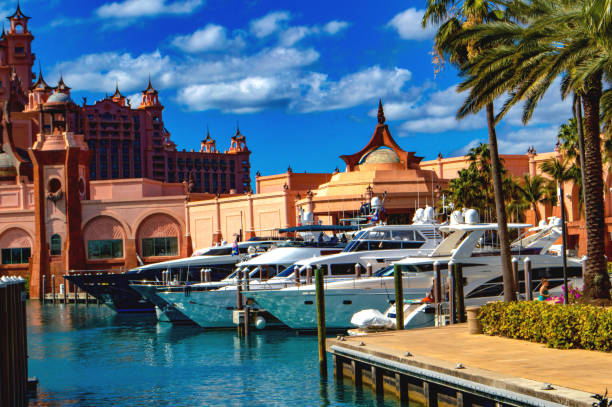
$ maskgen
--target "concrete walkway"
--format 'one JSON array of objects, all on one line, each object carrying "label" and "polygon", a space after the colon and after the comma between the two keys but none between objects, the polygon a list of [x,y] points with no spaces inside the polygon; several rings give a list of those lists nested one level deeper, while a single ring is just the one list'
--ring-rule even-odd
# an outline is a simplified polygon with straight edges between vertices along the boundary
[{"label": "concrete walkway", "polygon": [[[471,369],[480,376],[484,373],[496,379],[524,381],[539,390],[544,383],[550,383],[566,392],[577,389],[576,397],[585,401],[585,394],[604,394],[607,388],[612,392],[612,353],[581,350],[561,350],[546,348],[545,345],[519,340],[481,335],[469,335],[466,324],[445,327],[378,333],[360,337],[346,337],[344,341],[331,340],[328,345],[345,346],[365,352],[404,360],[410,359],[421,364],[438,366],[452,369],[460,362],[467,368],[460,371],[465,375]],[[415,356],[409,358],[405,357],[406,351]]]}]

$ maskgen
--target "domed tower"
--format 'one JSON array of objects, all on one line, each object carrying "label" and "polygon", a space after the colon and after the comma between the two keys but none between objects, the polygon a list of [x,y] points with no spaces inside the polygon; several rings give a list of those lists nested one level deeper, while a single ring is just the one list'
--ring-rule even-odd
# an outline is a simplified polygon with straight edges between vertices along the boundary
[{"label": "domed tower", "polygon": [[6,59],[2,64],[14,69],[21,82],[21,88],[26,95],[30,90],[33,78],[32,69],[34,63],[35,57],[31,50],[31,43],[35,37],[29,32],[28,25],[29,17],[23,14],[18,3],[16,11],[11,16],[7,17],[10,23],[9,31],[5,33],[6,55]]},{"label": "domed tower", "polygon": [[111,100],[116,103],[123,107],[127,106],[126,100],[125,96],[121,94],[118,87],[118,83],[117,82],[115,93],[111,96]]},{"label": "domed tower", "polygon": [[80,127],[82,110],[71,100],[69,89],[61,79],[54,92],[44,104],[39,104],[39,114],[40,132],[35,143],[28,151],[33,167],[36,239],[32,254],[32,277],[31,288],[34,298],[40,293],[41,275],[62,275],[66,269],[83,269],[85,262],[85,253],[81,230],[81,201],[87,199],[88,195],[90,153]]}]

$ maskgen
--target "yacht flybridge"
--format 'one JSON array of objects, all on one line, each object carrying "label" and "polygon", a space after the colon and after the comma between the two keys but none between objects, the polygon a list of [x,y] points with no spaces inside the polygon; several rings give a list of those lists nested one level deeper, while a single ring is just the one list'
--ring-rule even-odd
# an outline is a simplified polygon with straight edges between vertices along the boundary
[{"label": "yacht flybridge", "polygon": [[[489,245],[485,233],[497,231],[498,224],[479,224],[476,211],[467,210],[465,223],[462,216],[455,214],[450,225],[440,226],[440,231],[449,234],[430,255],[410,257],[394,262],[401,267],[405,300],[422,298],[432,289],[433,267],[436,262],[443,270],[451,260],[463,267],[463,276],[466,281],[464,291],[467,299],[500,296],[503,290],[499,250]],[[331,329],[343,329],[351,326],[350,320],[353,314],[364,309],[373,309],[383,312],[394,302],[394,286],[393,267],[389,267],[376,277],[334,281],[326,281],[325,290],[326,326]],[[316,329],[315,291],[312,284],[278,290],[254,291],[245,294],[260,306],[292,329],[305,330]],[[541,230],[536,230],[537,237],[527,236],[512,244],[512,253],[519,261],[520,268],[527,255],[531,260],[534,283],[543,277],[551,278],[551,286],[558,284],[562,271],[562,257],[546,254],[559,230],[558,225],[553,221],[546,225],[540,225]],[[568,274],[573,277],[581,274],[581,264],[574,260],[568,260]],[[520,230],[530,228],[529,224],[508,224],[510,230]]]}]

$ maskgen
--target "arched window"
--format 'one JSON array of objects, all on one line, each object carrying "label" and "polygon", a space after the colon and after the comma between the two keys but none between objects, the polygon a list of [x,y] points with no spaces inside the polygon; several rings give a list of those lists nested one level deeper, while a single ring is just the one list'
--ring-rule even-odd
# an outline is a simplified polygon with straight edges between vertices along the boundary
[{"label": "arched window", "polygon": [[50,254],[53,255],[60,255],[61,253],[61,239],[60,235],[56,234],[55,234],[51,236],[50,243]]}]

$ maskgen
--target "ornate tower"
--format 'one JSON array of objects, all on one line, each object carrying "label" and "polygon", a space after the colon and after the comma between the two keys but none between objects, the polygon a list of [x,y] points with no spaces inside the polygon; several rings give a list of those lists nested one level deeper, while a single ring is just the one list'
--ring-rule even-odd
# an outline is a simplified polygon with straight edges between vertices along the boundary
[{"label": "ornate tower", "polygon": [[18,3],[16,11],[11,16],[7,17],[10,23],[10,27],[4,38],[6,46],[6,60],[1,64],[8,66],[11,70],[14,69],[21,83],[22,90],[26,95],[29,91],[34,77],[32,73],[32,68],[34,63],[35,57],[31,50],[31,43],[34,37],[28,30],[28,20],[31,18],[23,14]]},{"label": "ornate tower", "polygon": [[42,275],[62,275],[66,270],[83,268],[85,264],[85,251],[81,231],[81,201],[87,199],[89,179],[89,151],[79,128],[81,109],[71,100],[68,87],[61,81],[55,93],[49,97],[46,103],[39,105],[40,132],[35,143],[29,152],[33,167],[35,210],[36,239],[32,253],[31,294],[34,299],[40,294]]}]

